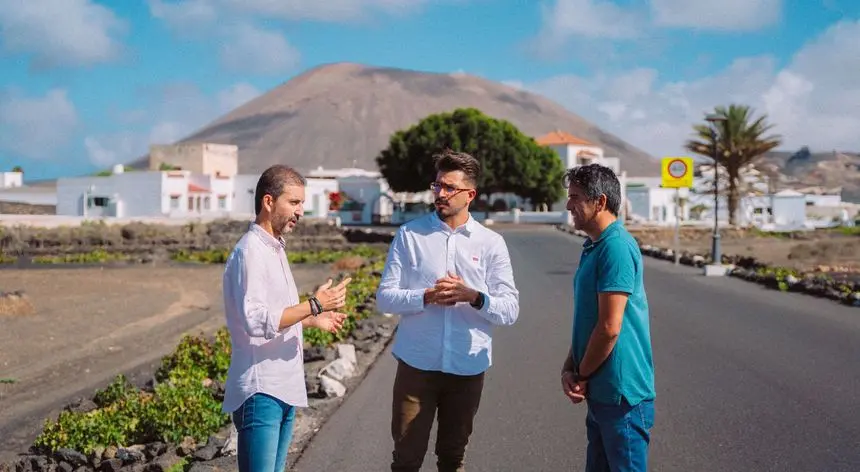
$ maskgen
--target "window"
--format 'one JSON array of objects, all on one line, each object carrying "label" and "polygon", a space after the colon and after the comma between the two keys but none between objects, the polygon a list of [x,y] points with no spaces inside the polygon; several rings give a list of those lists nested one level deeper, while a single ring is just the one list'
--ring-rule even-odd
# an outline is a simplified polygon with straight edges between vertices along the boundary
[{"label": "window", "polygon": [[91,197],[90,202],[90,207],[107,207],[110,200],[106,197]]},{"label": "window", "polygon": [[194,207],[194,197],[190,196],[188,198],[188,211],[193,211]]},{"label": "window", "polygon": [[179,204],[179,198],[181,198],[177,195],[174,195],[170,196],[170,208],[175,210],[179,209],[180,205]]},{"label": "window", "polygon": [[226,196],[224,195],[220,195],[222,196],[218,196],[218,208],[221,210],[226,210],[227,207],[226,202]]},{"label": "window", "polygon": [[207,211],[211,209],[211,203],[210,198],[211,197],[207,196],[205,197],[204,198],[204,210],[208,210]]}]

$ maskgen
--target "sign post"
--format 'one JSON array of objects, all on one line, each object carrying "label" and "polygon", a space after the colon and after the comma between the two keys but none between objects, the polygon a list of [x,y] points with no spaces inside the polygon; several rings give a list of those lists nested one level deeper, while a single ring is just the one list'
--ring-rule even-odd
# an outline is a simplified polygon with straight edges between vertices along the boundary
[{"label": "sign post", "polygon": [[680,243],[679,239],[681,214],[680,205],[680,188],[691,188],[693,184],[693,159],[688,157],[664,157],[661,164],[662,187],[667,188],[675,188],[675,228],[673,244],[674,263],[678,266],[680,255]]}]

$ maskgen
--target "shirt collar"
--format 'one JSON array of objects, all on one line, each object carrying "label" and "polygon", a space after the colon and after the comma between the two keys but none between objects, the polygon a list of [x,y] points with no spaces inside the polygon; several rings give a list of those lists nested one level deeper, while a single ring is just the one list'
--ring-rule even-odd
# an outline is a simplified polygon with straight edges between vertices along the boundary
[{"label": "shirt collar", "polygon": [[589,249],[600,243],[604,238],[611,234],[615,232],[619,229],[621,224],[619,220],[616,219],[602,231],[598,238],[593,241],[588,237],[583,244],[585,249]]},{"label": "shirt collar", "polygon": [[275,249],[285,249],[285,242],[282,237],[275,238],[273,235],[268,232],[255,222],[251,222],[250,225],[249,230],[262,240],[266,245]]},{"label": "shirt collar", "polygon": [[462,232],[469,235],[473,232],[476,224],[477,224],[470,212],[466,223],[455,229],[451,228],[438,217],[438,212],[434,211],[432,213],[432,221],[434,228],[440,229],[447,232]]}]

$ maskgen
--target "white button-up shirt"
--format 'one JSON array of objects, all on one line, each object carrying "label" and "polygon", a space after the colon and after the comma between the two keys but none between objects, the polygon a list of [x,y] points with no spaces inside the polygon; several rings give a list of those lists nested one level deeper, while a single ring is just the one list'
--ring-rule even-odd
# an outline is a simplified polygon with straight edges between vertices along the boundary
[{"label": "white button-up shirt", "polygon": [[[508,249],[502,236],[480,224],[470,216],[466,224],[453,231],[434,213],[410,221],[400,227],[390,247],[385,267],[377,293],[377,306],[381,311],[401,315],[393,347],[393,356],[420,370],[439,371],[460,375],[474,375],[486,371],[492,364],[492,332],[495,325],[511,325],[517,320],[519,311],[519,295],[515,285]],[[477,310],[465,301],[449,307],[432,304],[425,306],[423,300],[424,291],[448,273],[459,275],[466,285],[486,295],[483,307]]]},{"label": "white button-up shirt", "polygon": [[239,241],[228,258],[223,276],[223,293],[227,325],[231,338],[232,349],[231,362],[228,371],[222,410],[229,413],[238,409],[247,398],[256,393],[265,393],[295,407],[308,406],[303,363],[303,335],[301,321],[279,332],[278,326],[284,310],[299,303],[298,292],[281,242],[258,225],[253,222],[250,229]]}]

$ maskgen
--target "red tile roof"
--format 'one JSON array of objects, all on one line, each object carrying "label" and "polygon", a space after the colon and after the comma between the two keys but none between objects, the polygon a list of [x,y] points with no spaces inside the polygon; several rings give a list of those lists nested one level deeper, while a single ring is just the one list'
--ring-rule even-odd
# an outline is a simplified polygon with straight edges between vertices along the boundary
[{"label": "red tile roof", "polygon": [[188,187],[188,192],[197,193],[209,193],[209,190],[205,188],[193,184],[189,184]]},{"label": "red tile roof", "polygon": [[568,144],[577,145],[594,146],[594,144],[590,142],[559,130],[555,130],[540,137],[536,138],[536,142],[540,145],[546,146],[551,145],[555,145]]}]

